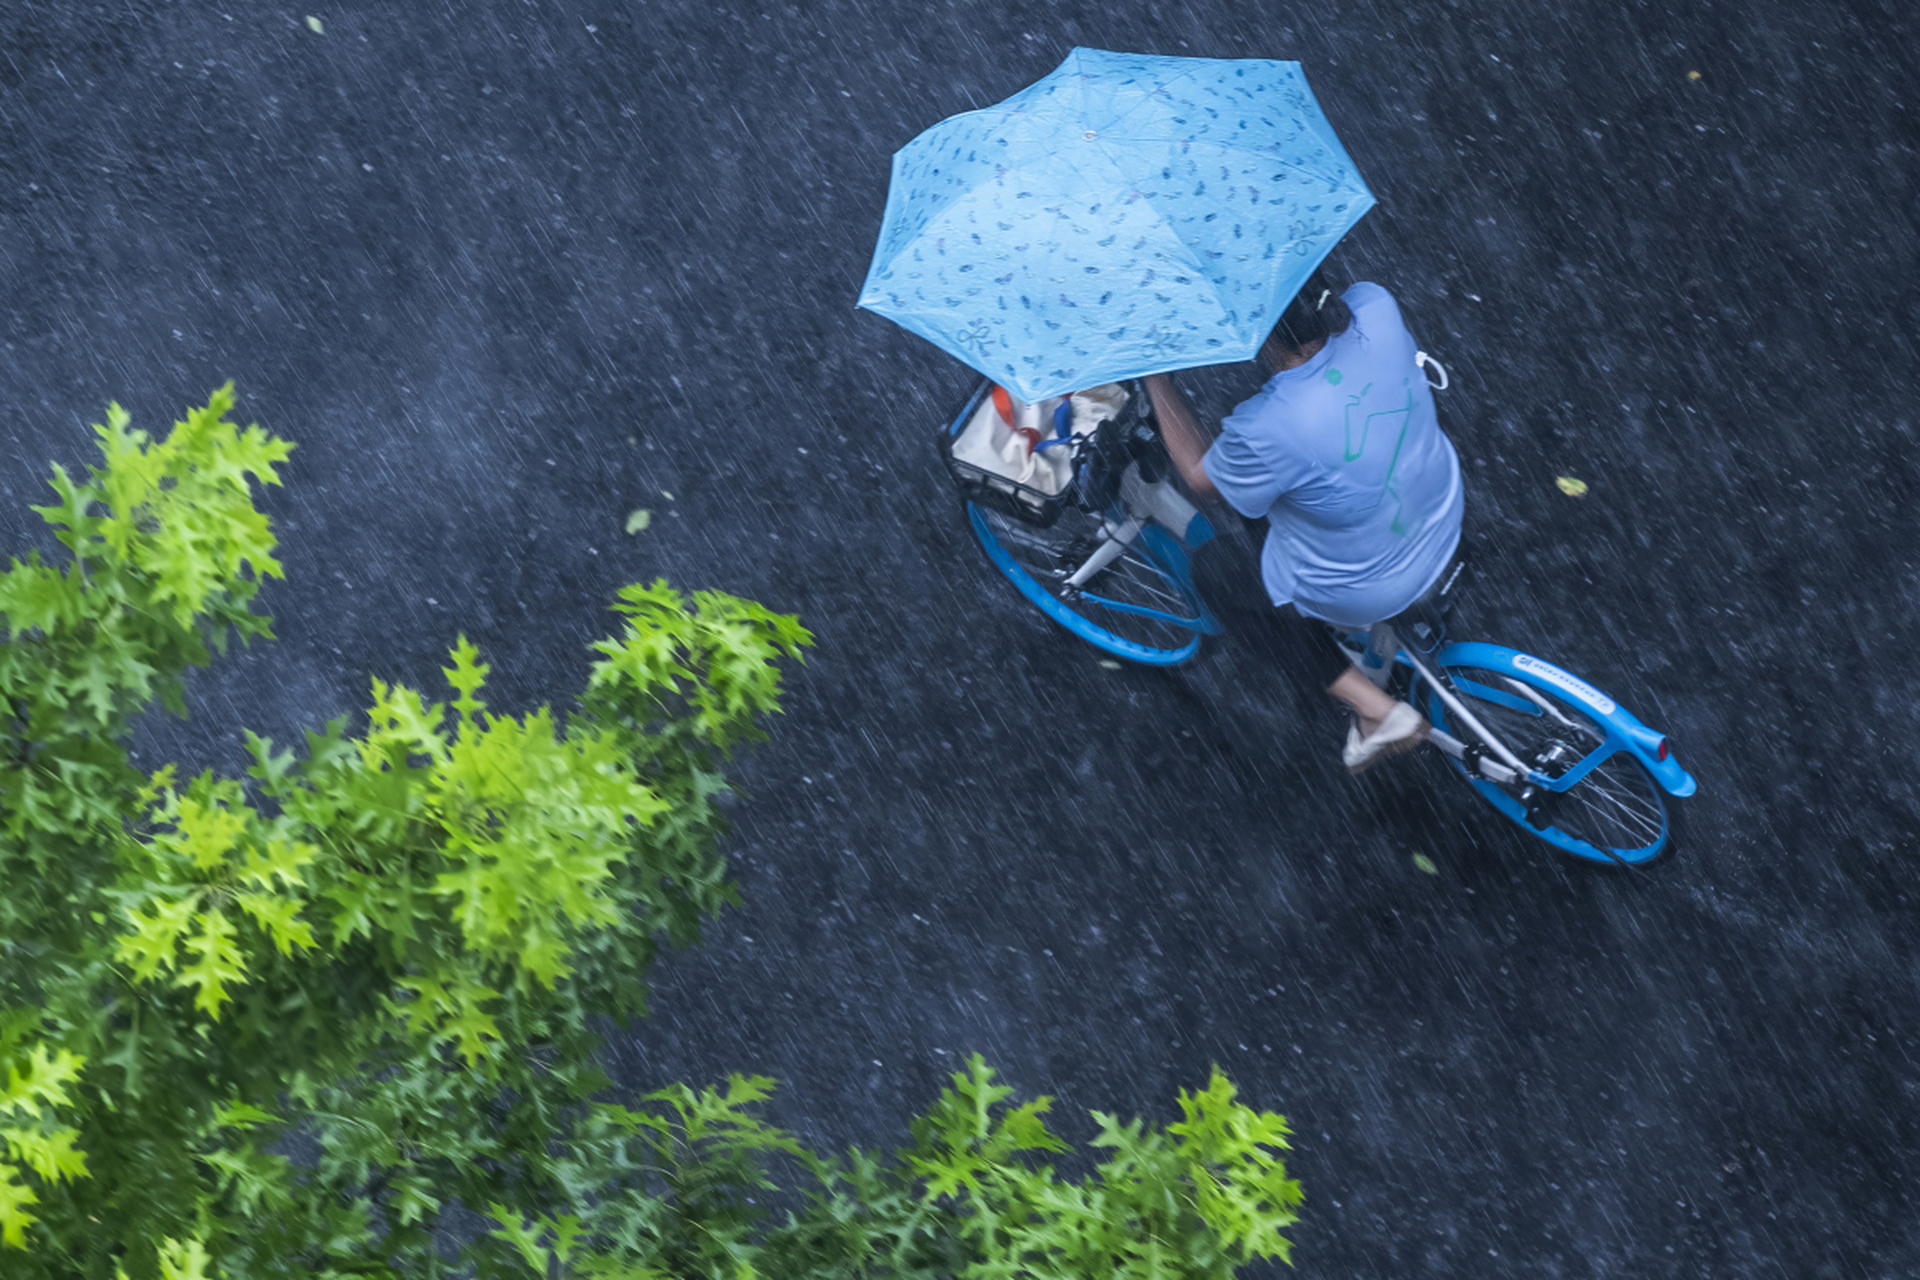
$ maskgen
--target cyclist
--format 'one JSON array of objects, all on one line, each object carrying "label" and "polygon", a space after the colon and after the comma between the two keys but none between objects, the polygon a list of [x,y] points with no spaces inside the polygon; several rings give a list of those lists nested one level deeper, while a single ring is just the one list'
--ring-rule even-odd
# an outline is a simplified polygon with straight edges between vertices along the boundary
[{"label": "cyclist", "polygon": [[1167,449],[1191,491],[1202,500],[1223,499],[1244,516],[1270,522],[1261,560],[1264,585],[1275,607],[1292,606],[1312,635],[1316,682],[1354,713],[1342,759],[1356,775],[1387,755],[1411,750],[1425,740],[1429,725],[1414,707],[1390,698],[1348,660],[1327,622],[1349,630],[1367,627],[1409,608],[1437,579],[1457,549],[1463,513],[1463,489],[1457,454],[1437,423],[1431,391],[1416,358],[1417,348],[1391,295],[1378,285],[1360,282],[1336,298],[1318,269],[1280,317],[1257,354],[1270,379],[1226,419],[1209,447],[1182,392],[1165,373],[1144,379]]}]

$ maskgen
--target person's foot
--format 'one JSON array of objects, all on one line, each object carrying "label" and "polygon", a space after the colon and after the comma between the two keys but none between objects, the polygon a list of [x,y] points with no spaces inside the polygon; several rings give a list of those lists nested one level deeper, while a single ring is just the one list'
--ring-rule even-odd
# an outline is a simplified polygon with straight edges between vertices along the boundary
[{"label": "person's foot", "polygon": [[1391,710],[1373,731],[1363,736],[1357,724],[1351,727],[1343,753],[1343,760],[1352,775],[1362,773],[1383,758],[1415,749],[1426,740],[1429,729],[1427,720],[1406,702],[1396,702]]}]

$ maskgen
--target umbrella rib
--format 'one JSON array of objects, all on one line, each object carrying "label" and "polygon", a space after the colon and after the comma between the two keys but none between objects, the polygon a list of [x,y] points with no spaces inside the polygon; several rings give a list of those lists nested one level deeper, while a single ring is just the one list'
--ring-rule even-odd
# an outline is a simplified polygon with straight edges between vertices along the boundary
[{"label": "umbrella rib", "polygon": [[1112,125],[1117,126],[1134,113],[1141,110],[1153,101],[1155,94],[1183,81],[1192,79],[1192,69],[1183,66],[1177,73],[1165,80],[1157,82],[1153,90],[1113,119]]}]

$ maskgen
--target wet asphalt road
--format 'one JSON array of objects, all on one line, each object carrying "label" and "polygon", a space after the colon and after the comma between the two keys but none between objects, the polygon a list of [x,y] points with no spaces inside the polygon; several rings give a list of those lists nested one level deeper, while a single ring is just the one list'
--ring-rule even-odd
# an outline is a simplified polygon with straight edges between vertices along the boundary
[{"label": "wet asphalt road", "polygon": [[[325,5],[317,34],[294,8],[0,0],[0,532],[27,545],[49,458],[84,465],[109,397],[156,429],[233,377],[239,411],[300,444],[271,511],[289,576],[264,594],[281,636],[195,680],[192,721],[145,730],[141,757],[238,768],[243,724],[285,742],[364,701],[369,672],[428,686],[459,629],[493,662],[496,707],[569,698],[618,584],[662,575],[797,611],[819,638],[769,743],[748,757],[733,851],[746,904],[660,972],[656,1015],[609,1048],[623,1087],[759,1070],[783,1081],[772,1115],[820,1146],[892,1145],[966,1051],[981,1050],[1021,1091],[1054,1093],[1062,1131],[1085,1139],[1088,1107],[1165,1118],[1218,1062],[1252,1102],[1290,1115],[1309,1204],[1295,1235],[1298,1275],[1899,1277],[1920,1274],[1916,743],[1916,158],[1914,10],[1902,3],[1329,5],[1287,13],[1237,0],[1165,5],[537,3]],[[886,321],[855,310],[894,149],[944,115],[995,101],[1050,70],[1073,44],[1157,53],[1298,59],[1380,203],[1328,262],[1336,277],[1384,283],[1455,380],[1440,409],[1468,472],[1468,529],[1482,556],[1463,630],[1558,658],[1667,731],[1699,781],[1677,855],[1638,875],[1576,865],[1506,828],[1428,758],[1348,781],[1332,707],[1295,689],[1253,582],[1253,534],[1233,531],[1203,561],[1206,589],[1231,631],[1182,671],[1112,670],[1021,602],[972,545],[924,437],[968,390],[969,372]],[[1254,382],[1244,366],[1189,379],[1214,415]]]}]

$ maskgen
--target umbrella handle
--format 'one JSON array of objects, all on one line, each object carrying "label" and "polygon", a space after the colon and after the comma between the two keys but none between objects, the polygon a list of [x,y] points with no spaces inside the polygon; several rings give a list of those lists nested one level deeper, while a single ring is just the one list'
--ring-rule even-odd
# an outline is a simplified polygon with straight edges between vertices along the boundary
[{"label": "umbrella handle", "polygon": [[1435,390],[1446,390],[1450,384],[1450,379],[1445,368],[1435,359],[1423,351],[1416,351],[1416,366],[1423,368],[1429,366],[1439,371],[1441,381],[1437,383],[1428,380],[1428,385]]}]

